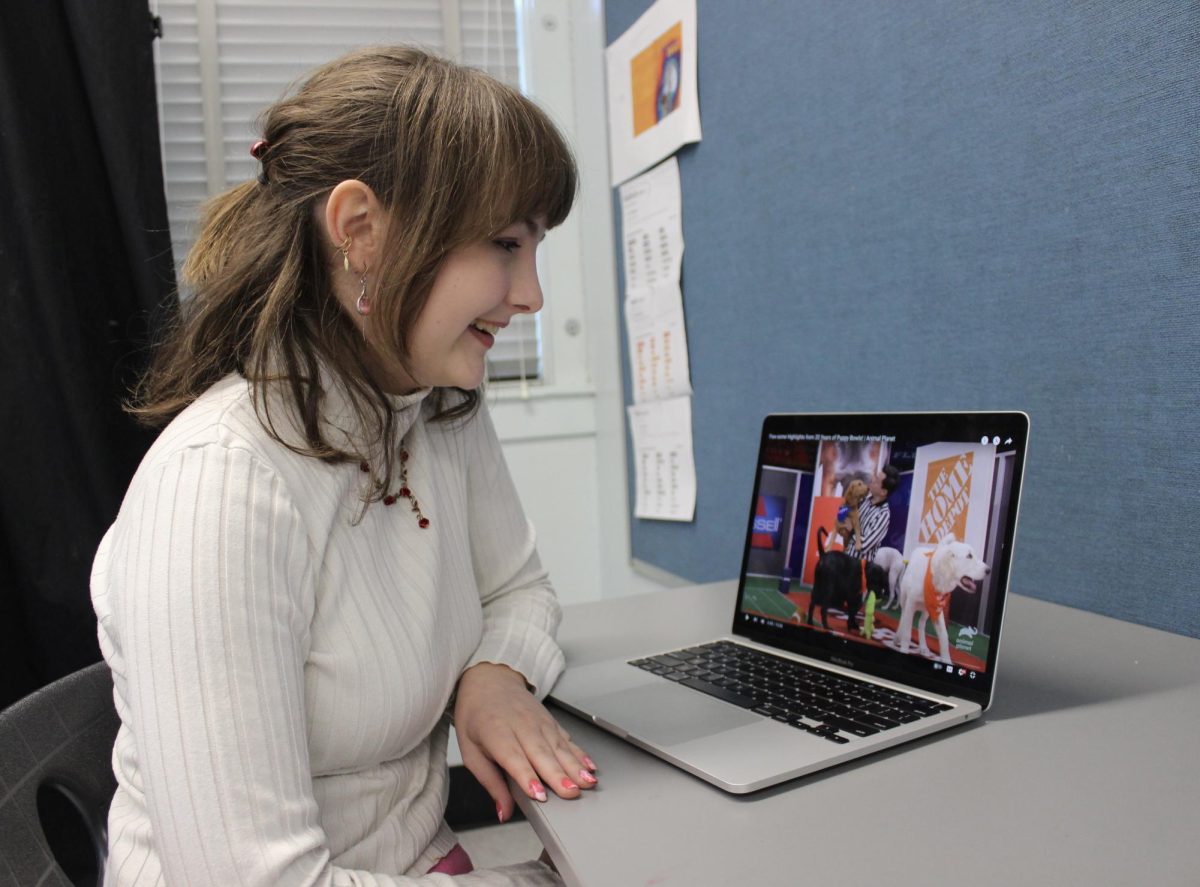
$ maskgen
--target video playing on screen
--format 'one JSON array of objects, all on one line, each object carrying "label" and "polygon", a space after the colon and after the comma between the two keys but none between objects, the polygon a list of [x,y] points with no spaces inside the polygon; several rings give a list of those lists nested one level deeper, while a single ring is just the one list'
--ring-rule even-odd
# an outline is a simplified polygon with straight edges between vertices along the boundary
[{"label": "video playing on screen", "polygon": [[796,626],[930,661],[940,671],[971,678],[986,672],[996,610],[990,603],[996,589],[995,564],[1003,538],[1015,468],[1012,441],[998,438],[971,442],[923,441],[883,436],[769,434],[765,440],[746,563],[741,617],[775,627]]}]

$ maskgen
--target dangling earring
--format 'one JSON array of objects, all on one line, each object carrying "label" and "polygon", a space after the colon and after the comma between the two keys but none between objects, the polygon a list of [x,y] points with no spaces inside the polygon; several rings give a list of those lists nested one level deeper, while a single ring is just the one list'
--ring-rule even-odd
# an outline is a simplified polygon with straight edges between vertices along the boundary
[{"label": "dangling earring", "polygon": [[367,274],[365,270],[360,279],[360,293],[355,304],[355,309],[359,315],[365,316],[369,314],[371,309],[370,302],[367,295]]},{"label": "dangling earring", "polygon": [[350,262],[348,252],[352,242],[351,236],[347,235],[344,241],[337,247],[343,256],[343,266],[345,271],[349,272],[350,268]]}]

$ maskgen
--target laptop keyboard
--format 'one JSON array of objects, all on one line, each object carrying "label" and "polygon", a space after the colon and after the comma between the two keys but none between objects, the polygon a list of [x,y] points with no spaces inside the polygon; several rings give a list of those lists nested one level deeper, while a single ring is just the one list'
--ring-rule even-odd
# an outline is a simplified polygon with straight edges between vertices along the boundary
[{"label": "laptop keyboard", "polygon": [[866,737],[949,710],[950,706],[725,641],[719,641],[628,662],[651,673],[840,744],[851,741],[848,736]]}]

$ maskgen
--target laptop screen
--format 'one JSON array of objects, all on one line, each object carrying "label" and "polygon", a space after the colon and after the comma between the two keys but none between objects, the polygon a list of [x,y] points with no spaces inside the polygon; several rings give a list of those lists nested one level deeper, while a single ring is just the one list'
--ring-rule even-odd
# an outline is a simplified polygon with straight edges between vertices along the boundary
[{"label": "laptop screen", "polygon": [[985,702],[990,698],[1009,572],[1028,428],[1024,413],[973,413],[772,415],[764,421],[733,631],[754,640],[944,694]]}]

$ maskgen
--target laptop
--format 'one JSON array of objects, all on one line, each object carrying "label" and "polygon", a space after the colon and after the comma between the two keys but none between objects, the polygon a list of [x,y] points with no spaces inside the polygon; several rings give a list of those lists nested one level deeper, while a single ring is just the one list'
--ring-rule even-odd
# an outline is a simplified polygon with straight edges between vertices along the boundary
[{"label": "laptop", "polygon": [[550,693],[555,703],[727,792],[748,793],[974,720],[991,705],[1012,556],[1029,424],[1022,412],[942,412],[879,414],[772,414],[763,422],[748,516],[733,532],[744,534],[742,563],[729,635],[568,669]]}]

